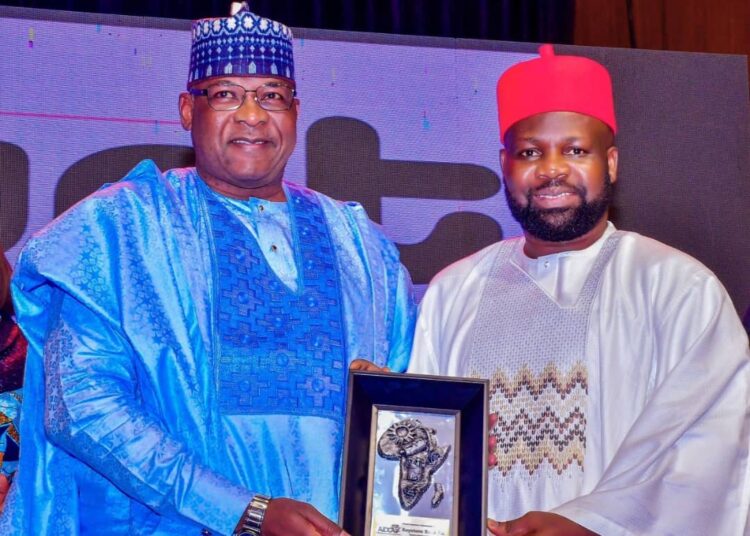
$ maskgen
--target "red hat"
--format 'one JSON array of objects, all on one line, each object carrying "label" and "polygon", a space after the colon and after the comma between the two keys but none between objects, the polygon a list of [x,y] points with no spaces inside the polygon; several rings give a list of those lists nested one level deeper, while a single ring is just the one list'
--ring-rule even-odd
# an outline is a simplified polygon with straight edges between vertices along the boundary
[{"label": "red hat", "polygon": [[617,130],[615,118],[611,78],[605,67],[591,59],[575,56],[556,56],[551,45],[546,44],[539,47],[540,58],[519,63],[506,70],[497,82],[497,98],[501,140],[512,125],[521,120],[536,114],[553,111],[570,111],[592,116],[607,124],[615,134]]}]

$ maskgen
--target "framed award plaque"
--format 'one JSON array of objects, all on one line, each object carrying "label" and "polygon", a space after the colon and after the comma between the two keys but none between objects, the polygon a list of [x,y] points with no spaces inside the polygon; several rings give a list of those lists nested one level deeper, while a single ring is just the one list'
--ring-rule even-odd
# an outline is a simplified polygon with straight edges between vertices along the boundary
[{"label": "framed award plaque", "polygon": [[404,374],[352,372],[349,379],[348,404],[339,524],[351,534],[367,536],[404,535],[437,536],[483,536],[486,532],[486,520],[488,381],[482,380]]}]

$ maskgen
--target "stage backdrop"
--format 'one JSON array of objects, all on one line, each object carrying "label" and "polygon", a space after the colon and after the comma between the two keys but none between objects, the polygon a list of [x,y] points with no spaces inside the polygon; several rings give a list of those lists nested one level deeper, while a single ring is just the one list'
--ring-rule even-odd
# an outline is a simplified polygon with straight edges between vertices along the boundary
[{"label": "stage backdrop", "polygon": [[[360,201],[399,245],[404,261],[421,291],[435,273],[448,264],[499,239],[521,233],[506,206],[501,190],[495,87],[498,76],[512,64],[533,57],[537,47],[527,44],[347,33],[298,29],[294,34],[300,108],[298,147],[287,168],[287,177],[340,199]],[[0,190],[0,242],[13,260],[29,235],[101,184],[117,180],[142,158],[153,158],[162,169],[192,164],[190,137],[178,123],[177,96],[185,87],[190,38],[188,21],[65,13],[0,7]],[[585,55],[603,62],[612,72],[616,92],[621,163],[614,220],[619,227],[649,235],[693,254],[716,272],[728,288],[739,310],[750,305],[750,242],[747,235],[750,207],[747,68],[746,57],[560,46],[558,52]]]}]

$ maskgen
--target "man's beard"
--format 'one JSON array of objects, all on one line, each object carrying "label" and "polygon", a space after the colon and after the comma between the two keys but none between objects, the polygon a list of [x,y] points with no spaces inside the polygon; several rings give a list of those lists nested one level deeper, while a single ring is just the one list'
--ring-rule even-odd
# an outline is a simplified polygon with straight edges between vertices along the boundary
[{"label": "man's beard", "polygon": [[[593,229],[607,211],[611,203],[613,192],[613,186],[608,172],[604,179],[603,191],[598,197],[590,201],[586,201],[587,190],[583,187],[574,188],[581,199],[581,204],[574,208],[562,208],[540,209],[533,206],[532,202],[533,190],[526,193],[526,205],[522,206],[510,195],[506,184],[504,189],[507,202],[513,216],[520,224],[524,231],[540,240],[551,242],[560,242],[572,240],[584,235]],[[558,182],[553,180],[543,184],[538,188],[547,187]]]}]

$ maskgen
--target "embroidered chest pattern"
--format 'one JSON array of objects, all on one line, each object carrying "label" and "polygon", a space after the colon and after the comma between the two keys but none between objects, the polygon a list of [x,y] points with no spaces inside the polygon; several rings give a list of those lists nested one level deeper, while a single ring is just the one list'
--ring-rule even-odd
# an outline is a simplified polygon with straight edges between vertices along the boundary
[{"label": "embroidered chest pattern", "polygon": [[500,370],[490,378],[491,401],[490,405],[492,426],[490,433],[491,445],[494,437],[494,459],[496,468],[504,477],[516,468],[532,475],[544,465],[548,465],[558,476],[575,464],[582,468],[586,444],[586,400],[588,388],[587,370],[582,363],[578,363],[567,371],[562,371],[555,364],[549,363],[538,375],[525,367],[512,377],[507,375]]},{"label": "embroidered chest pattern", "polygon": [[284,414],[316,416],[342,420],[346,377],[346,356],[339,276],[335,253],[322,209],[310,192],[290,188],[292,225],[300,283],[298,291],[293,292],[281,282],[265,260],[256,241],[240,222],[218,200],[209,199],[214,242],[219,269],[218,294],[219,309],[218,320],[221,349],[218,365],[219,403],[224,414]]}]

